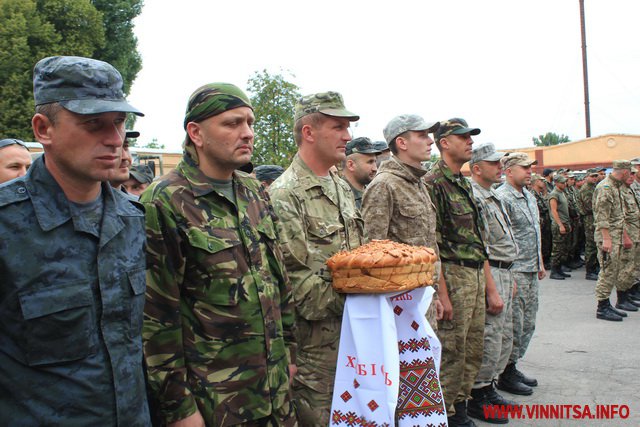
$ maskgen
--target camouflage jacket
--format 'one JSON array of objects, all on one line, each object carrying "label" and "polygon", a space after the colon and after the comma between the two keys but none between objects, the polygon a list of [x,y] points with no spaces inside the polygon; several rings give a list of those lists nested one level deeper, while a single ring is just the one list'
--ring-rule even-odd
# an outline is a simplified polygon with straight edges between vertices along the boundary
[{"label": "camouflage jacket", "polygon": [[333,171],[328,177],[317,177],[297,154],[289,167],[269,188],[276,213],[280,219],[279,227],[286,267],[292,283],[296,312],[298,351],[298,370],[296,380],[319,392],[328,393],[333,389],[335,370],[344,302],[344,297],[333,290],[330,272],[324,262],[338,251],[354,249],[364,242],[363,223],[348,185]]},{"label": "camouflage jacket", "polygon": [[640,243],[640,206],[633,190],[625,184],[621,188],[621,192],[623,199],[625,222],[625,228],[629,236],[634,243]]},{"label": "camouflage jacket", "polygon": [[546,227],[550,227],[551,223],[551,219],[549,209],[548,201],[545,195],[540,194],[534,190],[530,192],[534,195],[538,207],[539,217],[539,221],[541,228]]},{"label": "camouflage jacket", "polygon": [[511,262],[517,256],[517,248],[511,228],[511,223],[505,208],[496,193],[494,189],[487,190],[473,180],[471,181],[474,196],[481,215],[483,219],[484,229],[484,240],[488,246],[487,250],[490,260]]},{"label": "camouflage jacket", "polygon": [[624,225],[624,205],[621,190],[623,183],[619,181],[610,174],[596,186],[595,195],[593,201],[594,225],[595,231],[595,242],[602,242],[601,229],[608,229],[610,235],[613,242],[622,242],[622,232]]},{"label": "camouflage jacket", "polygon": [[504,205],[512,225],[512,229],[518,249],[518,254],[511,271],[518,272],[527,272],[531,273],[543,270],[543,262],[541,252],[541,236],[539,214],[535,197],[524,187],[521,193],[506,181],[496,192]]},{"label": "camouflage jacket", "polygon": [[215,189],[187,154],[176,168],[150,186],[141,197],[146,209],[147,237],[147,277],[148,285],[143,338],[150,390],[164,421],[168,423],[184,418],[199,409],[208,426],[226,426],[266,417],[275,412],[290,411],[288,367],[294,352],[292,297],[276,232],[277,219],[264,189],[258,181],[241,172],[234,172],[235,204]]},{"label": "camouflage jacket", "polygon": [[45,167],[45,155],[35,161],[25,176],[0,186],[0,376],[0,424],[20,426],[146,426],[150,424],[145,392],[141,336],[145,288],[144,240],[144,216],[141,205],[132,202],[106,184],[102,184],[103,208],[99,236],[93,227],[87,227],[86,218],[74,215],[61,188]]},{"label": "camouflage jacket", "polygon": [[581,215],[586,216],[593,216],[593,199],[596,185],[588,182],[585,182],[580,189],[578,193],[577,199],[578,205],[578,209]]},{"label": "camouflage jacket", "polygon": [[573,186],[566,186],[565,193],[566,198],[567,198],[569,214],[570,218],[573,219],[577,218],[579,215],[579,211],[577,202],[577,198],[578,190]]},{"label": "camouflage jacket", "polygon": [[430,197],[436,208],[436,237],[441,259],[462,260],[481,262],[487,259],[488,255],[482,237],[481,231],[483,227],[473,195],[470,182],[462,175],[455,176],[443,160],[438,160],[424,178],[430,193]]},{"label": "camouflage jacket", "polygon": [[640,204],[640,181],[639,183],[636,179],[630,186],[633,191],[636,198],[639,204]]}]

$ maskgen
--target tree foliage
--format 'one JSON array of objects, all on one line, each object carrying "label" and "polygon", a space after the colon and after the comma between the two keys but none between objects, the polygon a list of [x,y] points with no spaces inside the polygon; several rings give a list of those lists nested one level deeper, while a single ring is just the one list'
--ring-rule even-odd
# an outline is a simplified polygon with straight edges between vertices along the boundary
[{"label": "tree foliage", "polygon": [[266,69],[261,72],[256,71],[253,76],[249,79],[247,88],[250,93],[256,119],[254,126],[255,138],[255,143],[253,159],[253,164],[273,164],[288,167],[297,150],[293,135],[294,108],[296,101],[300,96],[298,86],[290,82],[281,74],[269,74]]},{"label": "tree foliage", "polygon": [[533,137],[532,140],[535,146],[551,146],[560,144],[565,143],[570,141],[569,137],[565,135],[559,135],[552,132],[548,132],[544,135],[540,135],[537,137]]},{"label": "tree foliage", "polygon": [[[0,138],[13,137],[29,141],[33,139],[30,122],[34,109],[32,86],[33,66],[42,58],[55,55],[66,55],[92,57],[112,63],[122,72],[127,90],[140,68],[139,56],[136,50],[136,40],[123,36],[127,31],[116,30],[117,18],[128,19],[127,23],[122,22],[119,28],[126,27],[131,31],[131,17],[139,15],[142,0],[111,0],[108,6],[94,5],[91,0],[0,0]],[[124,50],[120,64],[115,61],[119,57],[106,55],[111,50],[117,51]],[[135,60],[126,58],[138,58],[137,66]],[[131,11],[127,9],[130,3]]]}]

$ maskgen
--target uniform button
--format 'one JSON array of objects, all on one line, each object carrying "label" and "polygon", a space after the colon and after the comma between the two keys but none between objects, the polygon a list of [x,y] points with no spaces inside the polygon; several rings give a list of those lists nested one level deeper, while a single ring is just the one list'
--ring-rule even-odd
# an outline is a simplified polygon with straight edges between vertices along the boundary
[{"label": "uniform button", "polygon": [[208,247],[211,251],[213,249],[213,245],[214,244],[210,243],[209,242]]},{"label": "uniform button", "polygon": [[26,193],[26,188],[24,187],[19,187],[17,190],[18,195],[19,194],[23,194]]}]

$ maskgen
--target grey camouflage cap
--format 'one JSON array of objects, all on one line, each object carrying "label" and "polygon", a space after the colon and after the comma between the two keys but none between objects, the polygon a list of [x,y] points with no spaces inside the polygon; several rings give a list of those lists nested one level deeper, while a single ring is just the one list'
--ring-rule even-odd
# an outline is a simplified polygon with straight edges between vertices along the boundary
[{"label": "grey camouflage cap", "polygon": [[374,142],[373,143],[374,147],[379,153],[389,150],[389,147],[386,141],[376,141]]},{"label": "grey camouflage cap", "polygon": [[254,171],[257,180],[262,181],[273,182],[284,172],[284,168],[278,165],[262,165],[255,167]]},{"label": "grey camouflage cap", "polygon": [[439,127],[435,133],[435,138],[436,142],[442,138],[451,135],[462,135],[468,133],[475,136],[481,133],[481,130],[478,128],[470,128],[465,120],[461,118],[451,118],[451,119],[441,122]]},{"label": "grey camouflage cap", "polygon": [[484,143],[473,148],[472,153],[472,157],[469,164],[474,164],[481,161],[485,161],[492,162],[499,161],[502,157],[506,156],[507,153],[497,152],[493,143],[487,142],[489,143]]},{"label": "grey camouflage cap", "polygon": [[131,167],[129,172],[131,177],[132,177],[141,183],[151,183],[154,177],[154,173],[148,165],[135,165]]},{"label": "grey camouflage cap", "polygon": [[297,121],[301,118],[307,115],[319,112],[329,116],[340,117],[346,118],[350,121],[357,121],[360,117],[345,108],[342,96],[336,92],[328,91],[330,92],[317,93],[301,97],[297,102],[295,106],[295,116],[294,120]]},{"label": "grey camouflage cap", "polygon": [[599,169],[597,168],[591,168],[587,170],[587,176],[598,176],[599,174]]},{"label": "grey camouflage cap", "polygon": [[632,165],[630,161],[628,160],[614,160],[612,163],[612,168],[615,169],[626,169],[631,170]]},{"label": "grey camouflage cap", "polygon": [[376,154],[382,152],[379,150],[377,150],[369,138],[365,137],[359,137],[353,139],[346,144],[346,156],[350,155],[354,153],[369,154]]},{"label": "grey camouflage cap", "polygon": [[562,183],[566,183],[567,182],[567,178],[563,175],[559,174],[556,174],[553,179],[554,182]]},{"label": "grey camouflage cap", "polygon": [[393,141],[400,135],[408,131],[422,131],[426,130],[430,132],[434,132],[439,128],[440,124],[439,122],[427,122],[420,116],[412,114],[405,114],[394,117],[383,129],[383,134],[387,143],[389,144]]},{"label": "grey camouflage cap", "polygon": [[105,62],[89,58],[69,56],[55,56],[42,59],[34,67],[33,85],[35,104],[40,105],[57,102],[69,111],[79,114],[97,114],[107,112],[124,112],[144,116],[141,112],[129,104],[124,97],[122,76],[113,66]]},{"label": "grey camouflage cap", "polygon": [[513,166],[520,166],[527,167],[537,163],[537,160],[531,160],[526,153],[520,152],[514,152],[507,155],[501,158],[501,163],[503,168],[505,169],[509,168]]}]

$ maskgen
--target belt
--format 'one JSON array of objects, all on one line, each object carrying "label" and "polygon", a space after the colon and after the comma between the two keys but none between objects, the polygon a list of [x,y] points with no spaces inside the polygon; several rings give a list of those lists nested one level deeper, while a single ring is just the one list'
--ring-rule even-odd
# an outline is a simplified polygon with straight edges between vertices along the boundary
[{"label": "belt", "polygon": [[513,264],[513,262],[491,260],[490,260],[489,261],[490,266],[497,268],[503,269],[507,269],[507,270],[511,268]]},{"label": "belt", "polygon": [[441,261],[445,263],[453,264],[463,266],[465,267],[477,269],[483,266],[483,262],[472,261],[468,260],[453,260],[449,259],[441,258]]}]

